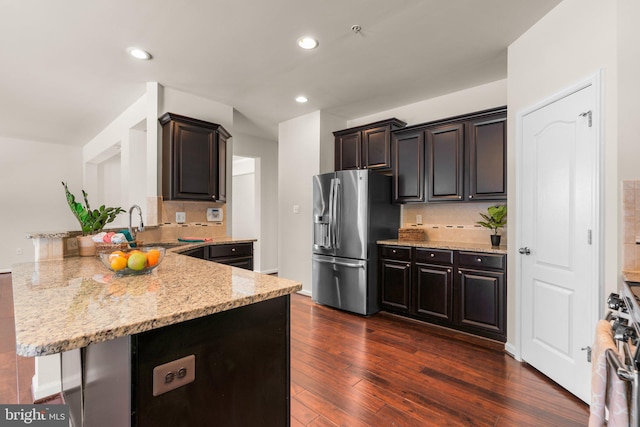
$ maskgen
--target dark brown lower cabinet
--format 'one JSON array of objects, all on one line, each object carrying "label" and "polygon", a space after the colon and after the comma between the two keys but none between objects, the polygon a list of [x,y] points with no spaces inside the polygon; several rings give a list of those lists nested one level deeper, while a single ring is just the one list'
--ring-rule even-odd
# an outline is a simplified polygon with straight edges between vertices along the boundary
[{"label": "dark brown lower cabinet", "polygon": [[381,290],[381,306],[384,310],[467,332],[500,341],[506,341],[506,255],[402,246],[380,245],[379,282]]},{"label": "dark brown lower cabinet", "polygon": [[249,270],[253,270],[253,243],[234,243],[215,245],[204,246],[181,252],[181,254],[197,258],[237,267]]},{"label": "dark brown lower cabinet", "polygon": [[381,306],[389,308],[396,312],[409,313],[411,278],[411,264],[408,262],[402,262],[387,260],[382,260],[380,264],[381,272]]},{"label": "dark brown lower cabinet", "polygon": [[496,271],[486,271],[462,268],[458,269],[458,279],[456,290],[459,296],[458,300],[459,306],[457,323],[470,332],[477,332],[494,339],[501,340],[506,335],[505,324],[505,312],[506,294],[505,273]]},{"label": "dark brown lower cabinet", "polygon": [[452,294],[453,286],[453,267],[416,263],[415,266],[415,294],[414,298],[415,304],[414,311],[416,316],[439,323],[443,322],[446,324],[453,322]]}]

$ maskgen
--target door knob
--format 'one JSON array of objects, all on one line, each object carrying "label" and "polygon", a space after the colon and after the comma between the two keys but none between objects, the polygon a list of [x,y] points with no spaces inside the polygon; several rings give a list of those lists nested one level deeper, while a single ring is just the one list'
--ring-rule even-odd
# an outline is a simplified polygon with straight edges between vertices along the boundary
[{"label": "door knob", "polygon": [[524,247],[519,249],[519,253],[522,254],[526,255],[530,255],[531,252],[529,248],[528,247]]}]

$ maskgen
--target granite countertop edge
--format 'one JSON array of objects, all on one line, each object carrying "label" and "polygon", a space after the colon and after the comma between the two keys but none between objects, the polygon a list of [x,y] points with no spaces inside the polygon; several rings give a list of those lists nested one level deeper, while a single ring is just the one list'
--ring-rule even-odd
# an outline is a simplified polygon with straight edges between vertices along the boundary
[{"label": "granite countertop edge", "polygon": [[113,277],[96,257],[73,257],[57,260],[14,264],[12,271],[17,355],[27,357],[49,355],[194,319],[298,292],[302,289],[302,283],[179,254],[190,249],[208,245],[254,242],[256,239],[240,239],[226,238],[212,241],[189,243],[168,249],[165,258],[156,271],[148,275],[125,277]]},{"label": "granite countertop edge", "polygon": [[638,283],[640,283],[640,271],[635,271],[623,270],[622,272],[623,280],[627,282]]},{"label": "granite countertop edge", "polygon": [[501,254],[508,254],[507,246],[494,247],[488,244],[460,242],[442,241],[416,241],[392,239],[390,240],[381,240],[377,241],[377,244],[385,245],[402,246],[416,247],[436,249],[441,249],[466,251]]}]

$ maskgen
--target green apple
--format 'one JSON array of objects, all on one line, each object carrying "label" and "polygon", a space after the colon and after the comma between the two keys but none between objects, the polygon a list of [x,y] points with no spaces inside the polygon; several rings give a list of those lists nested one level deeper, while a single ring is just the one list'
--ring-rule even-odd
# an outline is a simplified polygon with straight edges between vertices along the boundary
[{"label": "green apple", "polygon": [[129,269],[139,271],[145,268],[147,261],[147,256],[143,253],[132,253],[129,257],[127,265]]}]

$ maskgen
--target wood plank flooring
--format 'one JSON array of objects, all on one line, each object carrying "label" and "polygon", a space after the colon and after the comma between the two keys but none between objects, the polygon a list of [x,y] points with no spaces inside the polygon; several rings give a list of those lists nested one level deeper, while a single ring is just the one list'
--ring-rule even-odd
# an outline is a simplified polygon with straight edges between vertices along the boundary
[{"label": "wood plank flooring", "polygon": [[34,374],[34,359],[17,356],[15,352],[16,345],[15,334],[15,327],[13,313],[13,298],[11,282],[11,275],[7,273],[0,273],[0,403],[6,404],[33,403],[31,392],[31,379]]},{"label": "wood plank flooring", "polygon": [[502,351],[504,345],[384,313],[365,318],[318,305],[305,296],[293,295],[291,306],[291,423],[292,427],[307,426],[586,426],[588,419],[588,406],[526,364],[519,363]]},{"label": "wood plank flooring", "polygon": [[[291,300],[291,426],[422,426],[586,426],[589,407],[527,365],[519,363],[503,352],[503,345],[384,313],[366,318],[317,305],[310,298],[295,294]],[[0,403],[31,403],[30,382],[34,372],[33,358],[16,357],[10,273],[0,275]]]}]

